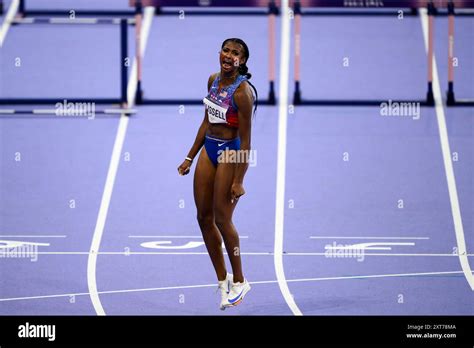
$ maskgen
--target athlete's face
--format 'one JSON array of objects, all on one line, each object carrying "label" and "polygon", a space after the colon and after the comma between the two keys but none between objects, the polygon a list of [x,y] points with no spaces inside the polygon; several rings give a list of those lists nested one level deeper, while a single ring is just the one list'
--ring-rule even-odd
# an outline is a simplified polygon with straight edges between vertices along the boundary
[{"label": "athlete's face", "polygon": [[221,69],[226,72],[230,72],[238,70],[239,65],[245,63],[245,59],[244,55],[245,50],[241,44],[229,41],[223,47],[220,52],[220,59]]}]

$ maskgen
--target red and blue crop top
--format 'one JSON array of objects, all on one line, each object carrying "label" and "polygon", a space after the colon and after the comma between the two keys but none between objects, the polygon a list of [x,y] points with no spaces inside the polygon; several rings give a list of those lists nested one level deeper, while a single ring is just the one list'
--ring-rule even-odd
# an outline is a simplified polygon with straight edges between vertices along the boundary
[{"label": "red and blue crop top", "polygon": [[231,127],[238,128],[239,124],[238,119],[238,109],[233,100],[233,95],[240,84],[247,79],[244,75],[239,75],[231,85],[219,89],[220,74],[214,80],[207,96],[203,100],[208,113],[208,119],[210,123],[217,124],[215,123],[225,124]]}]

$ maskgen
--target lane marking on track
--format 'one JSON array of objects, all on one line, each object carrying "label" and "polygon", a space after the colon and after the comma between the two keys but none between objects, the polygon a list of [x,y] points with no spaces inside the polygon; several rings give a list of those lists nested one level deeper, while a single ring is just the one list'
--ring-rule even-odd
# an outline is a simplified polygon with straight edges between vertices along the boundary
[{"label": "lane marking on track", "polygon": [[[435,108],[438,126],[441,149],[448,189],[449,197],[457,244],[459,260],[467,281],[474,292],[474,279],[467,255],[466,245],[461,213],[457,191],[456,182],[451,157],[451,153],[442,96],[435,54],[433,52],[432,64],[433,62],[433,79],[432,84],[435,103]],[[428,52],[428,17],[426,9],[420,9],[420,19],[422,27],[426,52]]]},{"label": "lane marking on track", "polygon": [[[410,277],[441,276],[462,274],[462,271],[446,271],[442,272],[432,272],[391,274],[369,275],[341,276],[337,277],[302,278],[298,279],[290,279],[286,281],[292,283],[303,282],[312,282],[323,281],[342,280],[363,279],[386,278]],[[192,289],[199,288],[215,288],[217,284],[213,283],[211,284],[161,287],[132,289],[103,291],[99,292],[100,295],[111,294],[118,294],[142,292],[146,292],[172,290]],[[72,293],[49,295],[44,295],[24,297],[4,298],[0,299],[0,302],[28,300],[46,299],[66,297],[77,296],[87,296],[91,294],[85,292],[81,293]],[[269,280],[265,281],[258,281],[250,282],[251,285],[276,284],[279,280]]]},{"label": "lane marking on track", "polygon": [[0,235],[0,238],[67,238],[67,235]]},{"label": "lane marking on track", "polygon": [[[124,256],[135,255],[203,255],[208,256],[208,252],[152,252],[142,251],[138,252],[126,251],[102,251],[102,252],[95,253],[99,255],[120,255]],[[387,256],[410,257],[458,257],[458,254],[448,253],[365,253],[364,256]],[[89,255],[91,252],[83,251],[52,251],[48,252],[38,252],[37,255]],[[283,256],[327,256],[327,252],[283,252]],[[273,256],[274,252],[242,252],[241,255],[256,256]],[[468,254],[467,257],[473,257],[474,254]],[[225,251],[223,255],[228,255]],[[330,258],[334,260],[334,257]]]},{"label": "lane marking on track", "polygon": [[20,2],[20,0],[13,0],[6,15],[5,19],[0,29],[0,48],[2,48],[7,34],[9,29],[11,25],[11,22],[14,18],[18,10]]},{"label": "lane marking on track", "polygon": [[[125,114],[121,114],[108,171],[97,220],[90,249],[87,268],[87,278],[90,297],[95,310],[98,315],[106,315],[100,300],[97,285],[96,270],[97,258],[104,229],[117,173],[121,154],[130,117]],[[143,58],[145,51],[148,37],[154,14],[154,7],[146,7],[144,13],[144,17],[141,35],[142,39],[141,52]],[[127,87],[127,95],[128,107],[132,108],[134,104],[134,98],[137,87],[137,63],[135,58],[132,68]]]},{"label": "lane marking on track", "polygon": [[281,40],[280,63],[279,104],[278,129],[277,171],[276,182],[275,222],[274,264],[279,287],[287,304],[294,315],[303,315],[295,302],[286,281],[283,263],[284,218],[285,210],[285,185],[286,163],[287,131],[288,90],[289,78],[290,50],[290,16],[288,0],[282,0],[281,5]]},{"label": "lane marking on track", "polygon": [[308,238],[313,239],[353,239],[384,240],[428,240],[431,238],[427,237],[392,237],[394,236],[386,237],[380,237],[373,236],[375,237],[363,236],[332,236],[311,236]]},{"label": "lane marking on track", "polygon": [[[201,239],[204,237],[195,235],[193,236],[185,236],[181,235],[176,236],[168,235],[131,235],[127,237],[130,238],[179,238],[188,239],[186,238],[195,239]],[[250,237],[246,236],[239,236],[240,239],[247,239]]]}]

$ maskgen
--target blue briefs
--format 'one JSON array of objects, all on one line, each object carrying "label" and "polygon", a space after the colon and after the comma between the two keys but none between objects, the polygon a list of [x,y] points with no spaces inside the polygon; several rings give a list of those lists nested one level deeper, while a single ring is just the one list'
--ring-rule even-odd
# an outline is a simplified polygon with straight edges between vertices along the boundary
[{"label": "blue briefs", "polygon": [[239,137],[229,140],[225,140],[212,137],[205,135],[205,141],[204,145],[208,156],[211,161],[216,168],[218,164],[218,158],[221,153],[226,150],[240,150],[240,139]]}]

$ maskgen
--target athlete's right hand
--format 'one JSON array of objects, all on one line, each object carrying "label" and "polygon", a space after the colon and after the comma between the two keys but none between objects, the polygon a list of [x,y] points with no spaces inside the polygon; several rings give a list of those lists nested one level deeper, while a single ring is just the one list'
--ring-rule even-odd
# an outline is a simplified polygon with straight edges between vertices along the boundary
[{"label": "athlete's right hand", "polygon": [[188,161],[189,160],[184,160],[182,164],[178,167],[178,173],[181,175],[187,175],[190,171],[190,167],[191,169],[192,162]]}]

